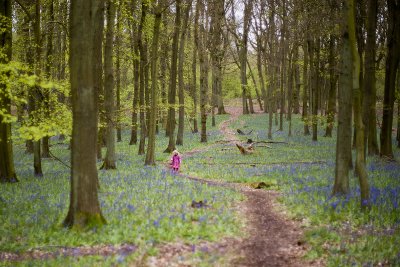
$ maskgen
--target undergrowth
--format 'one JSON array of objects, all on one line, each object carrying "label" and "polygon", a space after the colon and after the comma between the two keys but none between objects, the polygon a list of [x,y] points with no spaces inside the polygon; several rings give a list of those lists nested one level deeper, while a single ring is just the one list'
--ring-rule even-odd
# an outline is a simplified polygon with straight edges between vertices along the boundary
[{"label": "undergrowth", "polygon": [[[306,240],[313,247],[306,256],[309,260],[324,258],[329,266],[369,266],[383,264],[400,265],[400,165],[396,162],[388,162],[376,157],[368,157],[367,162],[368,179],[371,192],[371,210],[367,212],[360,211],[360,192],[357,178],[351,173],[350,177],[351,191],[347,196],[337,197],[331,196],[334,181],[336,137],[324,137],[325,128],[319,127],[318,141],[313,142],[310,136],[303,136],[303,123],[298,116],[293,116],[292,137],[288,136],[288,123],[285,119],[284,131],[278,131],[278,127],[274,124],[272,143],[255,143],[255,153],[242,156],[236,146],[219,142],[209,151],[193,157],[187,160],[188,172],[196,176],[225,181],[246,183],[265,182],[272,189],[279,190],[283,193],[280,199],[287,207],[292,217],[297,220],[303,221],[308,229],[305,236]],[[249,135],[236,135],[244,144],[249,138],[256,142],[267,141],[268,117],[264,114],[242,116],[231,125],[232,130],[240,129]],[[400,150],[395,147],[395,158],[400,159]]]}]

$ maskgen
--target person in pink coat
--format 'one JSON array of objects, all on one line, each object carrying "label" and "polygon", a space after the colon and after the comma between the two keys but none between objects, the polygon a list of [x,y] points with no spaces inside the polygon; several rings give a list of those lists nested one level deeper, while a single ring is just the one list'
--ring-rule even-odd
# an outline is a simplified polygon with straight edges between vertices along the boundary
[{"label": "person in pink coat", "polygon": [[174,172],[178,172],[180,168],[181,161],[182,161],[178,151],[176,150],[174,150],[172,154],[171,161],[171,163],[170,164],[173,171]]}]

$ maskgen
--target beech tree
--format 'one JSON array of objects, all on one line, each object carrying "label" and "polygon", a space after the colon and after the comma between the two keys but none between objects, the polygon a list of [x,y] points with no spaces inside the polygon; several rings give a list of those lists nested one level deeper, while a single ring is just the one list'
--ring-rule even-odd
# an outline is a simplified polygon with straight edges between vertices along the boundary
[{"label": "beech tree", "polygon": [[[2,70],[0,80],[0,106],[4,110],[0,110],[0,182],[17,182],[18,180],[15,171],[13,156],[13,149],[11,137],[11,123],[8,116],[11,114],[11,92],[5,76],[9,75]],[[12,54],[12,5],[10,0],[5,0],[0,3],[0,64],[6,64],[11,60]]]},{"label": "beech tree", "polygon": [[105,220],[101,212],[98,197],[98,175],[96,165],[96,152],[98,113],[98,97],[93,81],[93,46],[94,38],[93,34],[95,14],[101,9],[102,1],[72,0],[70,6],[70,78],[72,98],[73,125],[72,134],[71,167],[71,182],[70,203],[67,216],[64,221],[65,226],[74,228],[78,228],[92,227],[104,224]]}]

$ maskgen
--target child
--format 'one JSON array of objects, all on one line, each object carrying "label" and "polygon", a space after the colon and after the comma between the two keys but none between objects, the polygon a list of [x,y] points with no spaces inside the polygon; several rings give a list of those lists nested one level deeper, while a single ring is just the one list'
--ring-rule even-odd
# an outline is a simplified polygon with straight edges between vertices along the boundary
[{"label": "child", "polygon": [[178,151],[176,150],[174,150],[172,154],[171,162],[170,164],[172,168],[173,172],[178,172],[180,167],[181,161],[181,156],[180,156]]}]

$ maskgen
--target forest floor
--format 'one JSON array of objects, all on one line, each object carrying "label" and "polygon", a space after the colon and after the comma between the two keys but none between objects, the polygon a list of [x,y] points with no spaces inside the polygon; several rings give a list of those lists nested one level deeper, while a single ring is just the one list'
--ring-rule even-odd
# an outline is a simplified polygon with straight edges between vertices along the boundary
[{"label": "forest floor", "polygon": [[[246,219],[245,228],[246,237],[242,239],[236,238],[228,238],[216,243],[208,243],[207,246],[212,249],[212,253],[215,257],[222,258],[218,261],[225,266],[324,266],[323,261],[311,261],[307,262],[303,257],[307,250],[307,246],[303,240],[303,227],[301,221],[296,221],[289,218],[285,212],[285,208],[276,200],[280,193],[274,190],[254,189],[249,186],[238,183],[230,183],[205,179],[198,177],[194,177],[181,173],[180,176],[185,178],[194,180],[205,183],[211,186],[219,186],[231,188],[237,190],[245,196],[245,200],[238,204],[236,208],[241,217]],[[158,256],[150,257],[141,263],[147,266],[192,266],[193,263],[182,261],[186,255],[193,252],[194,248],[182,243],[176,243],[160,246]],[[223,133],[225,141],[234,145],[241,142],[233,130],[229,127],[231,123],[237,120],[242,111],[240,107],[226,107],[227,114],[230,114],[230,118],[219,125],[219,130]],[[202,149],[196,149],[185,153],[183,157],[184,159],[205,151],[212,149],[212,145]]]}]

